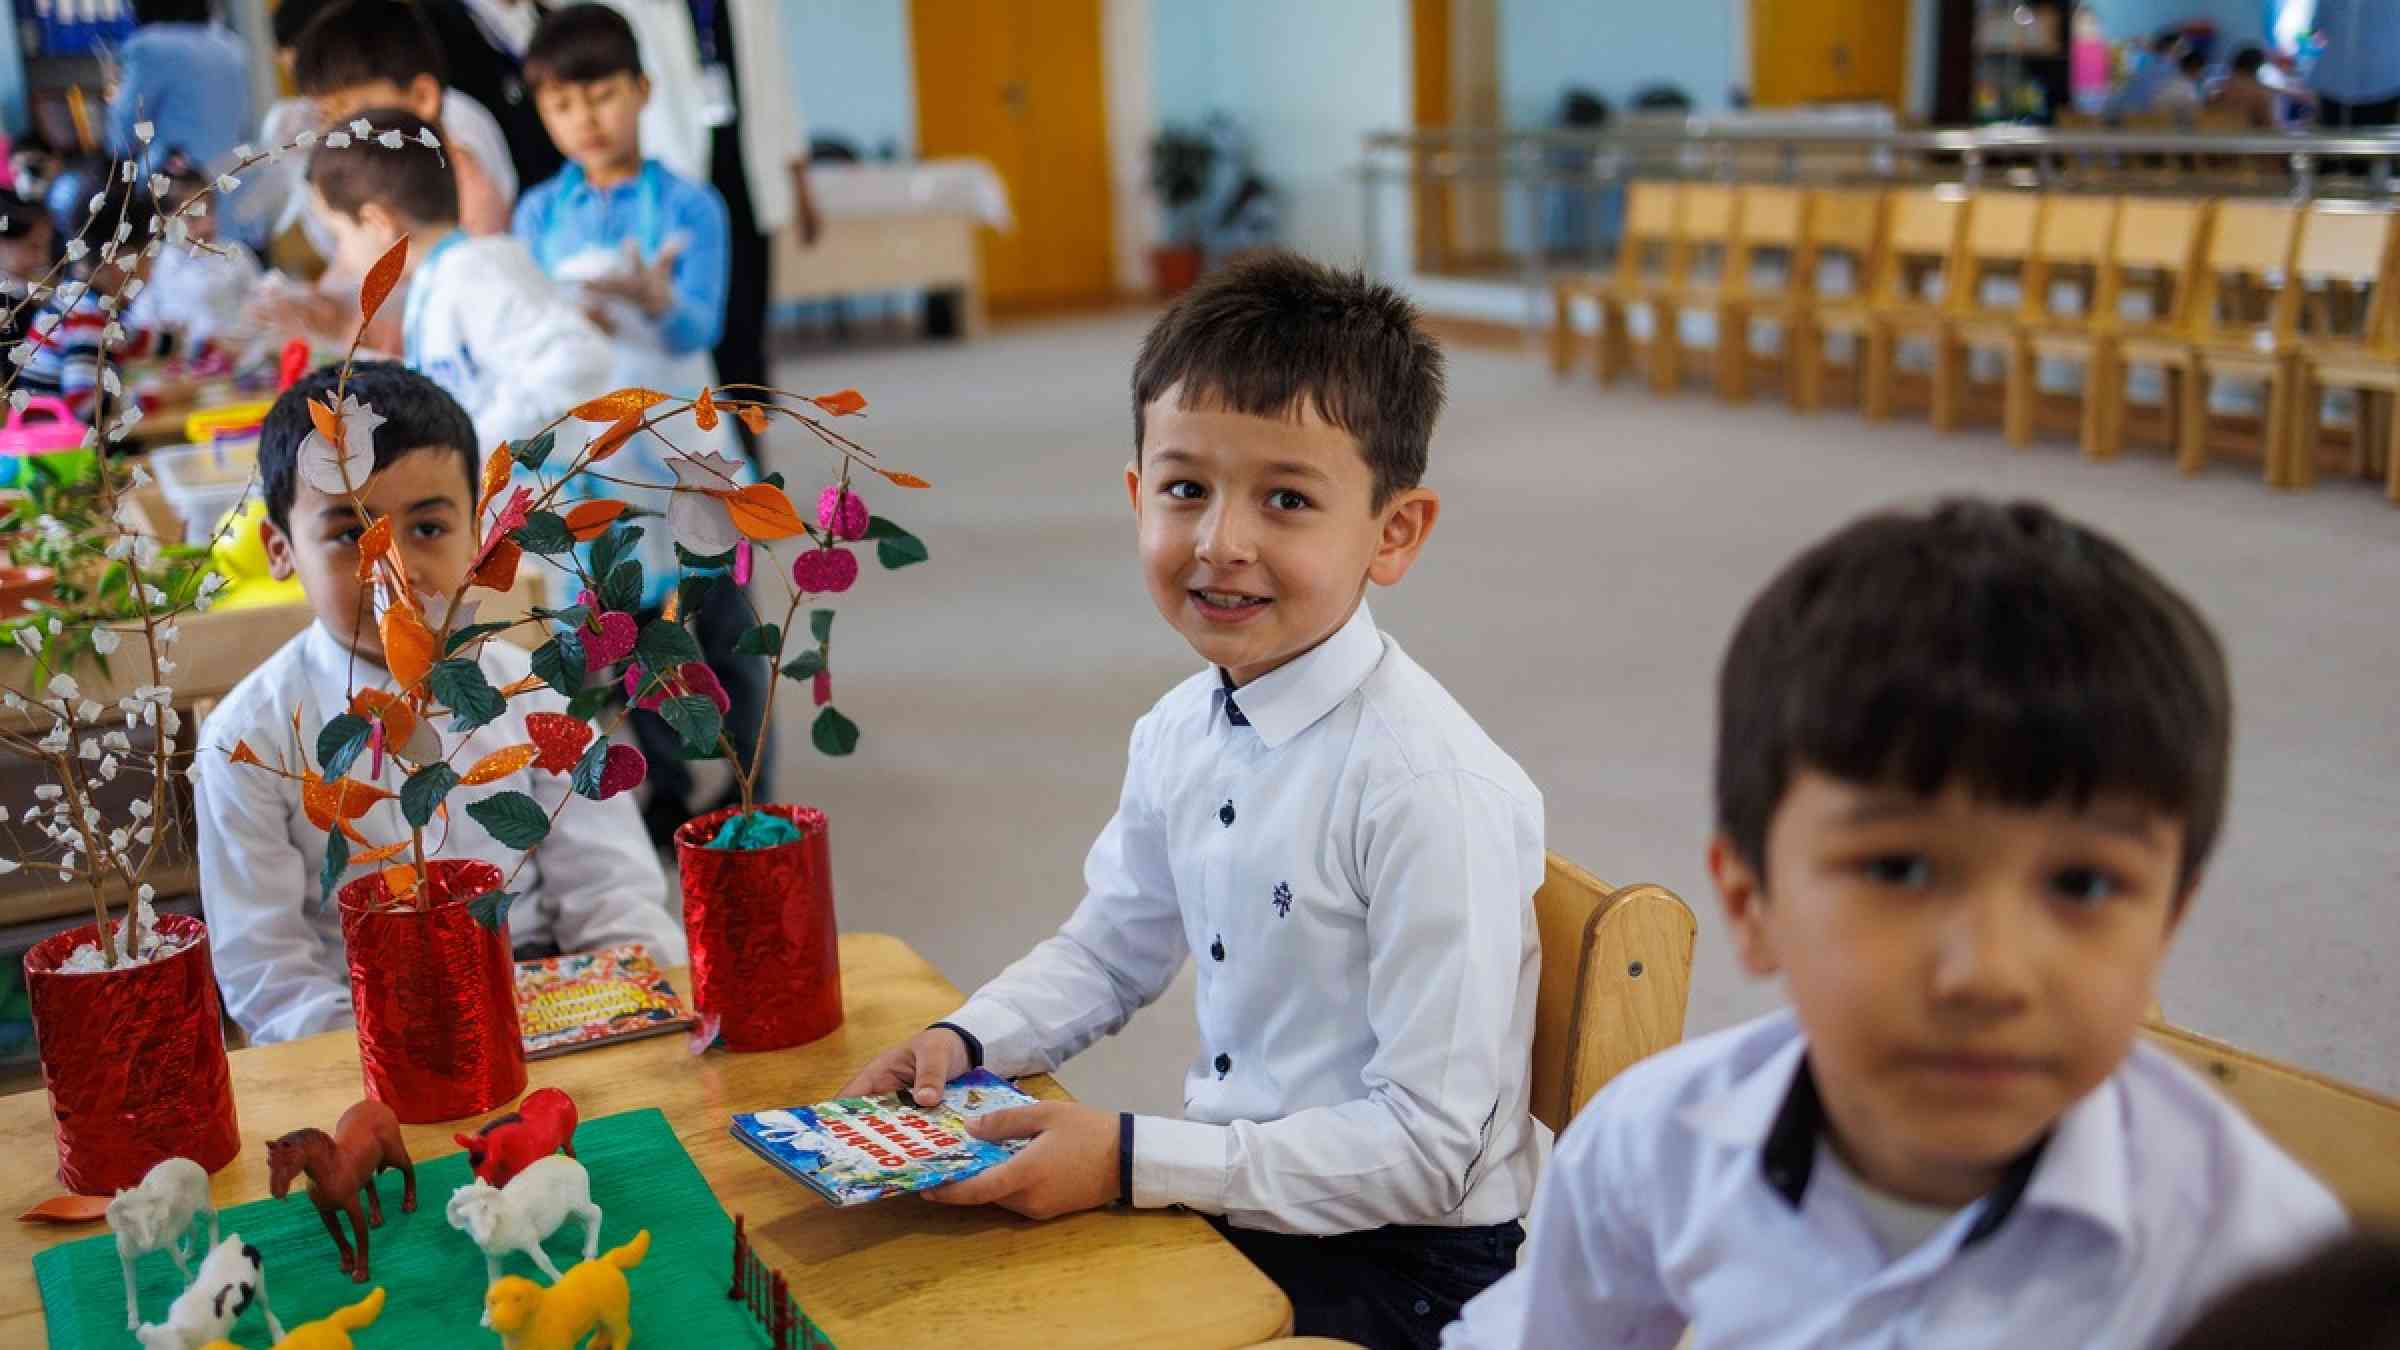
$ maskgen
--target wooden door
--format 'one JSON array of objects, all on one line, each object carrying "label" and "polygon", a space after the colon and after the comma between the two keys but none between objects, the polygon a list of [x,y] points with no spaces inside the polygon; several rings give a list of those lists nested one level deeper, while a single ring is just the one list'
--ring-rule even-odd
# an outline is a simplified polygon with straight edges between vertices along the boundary
[{"label": "wooden door", "polygon": [[1763,108],[1835,102],[1878,102],[1900,109],[1906,96],[1910,0],[1750,0],[1750,36],[1753,102]]},{"label": "wooden door", "polygon": [[911,20],[920,157],[974,156],[989,160],[1006,184],[1016,224],[1010,233],[981,232],[986,293],[994,308],[1019,310],[1100,300],[1114,293],[1109,168],[1102,69],[1101,0],[911,0]]}]

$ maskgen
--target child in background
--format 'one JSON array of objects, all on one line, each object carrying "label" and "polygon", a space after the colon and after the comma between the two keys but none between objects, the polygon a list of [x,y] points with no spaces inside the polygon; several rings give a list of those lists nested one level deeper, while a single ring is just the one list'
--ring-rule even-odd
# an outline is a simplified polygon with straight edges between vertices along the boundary
[{"label": "child in background", "polygon": [[[515,211],[514,229],[553,280],[580,291],[588,313],[611,335],[617,357],[609,386],[651,388],[688,397],[716,382],[712,349],[724,327],[729,251],[728,212],[713,187],[681,178],[644,154],[638,121],[651,93],[632,28],[622,14],[604,5],[582,3],[544,17],[525,53],[524,72],[545,126],[570,163],[558,176],[528,191]],[[736,656],[733,648],[754,619],[732,587],[717,587],[694,623],[704,653],[733,703],[726,727],[742,760],[752,759],[763,693],[753,661]],[[693,764],[676,753],[675,734],[658,718],[640,718],[633,724],[655,769],[646,821],[662,845],[683,821],[722,803],[691,802]],[[644,610],[657,610],[674,590],[680,566],[667,530],[646,530],[639,549],[649,583]],[[694,456],[720,455],[724,474],[747,482],[747,467],[727,417],[711,432],[687,424],[675,434],[675,446]],[[638,436],[619,455],[623,476],[636,481],[673,482],[661,442]],[[589,480],[580,486],[594,495],[611,492],[610,484]]]},{"label": "child in background", "polygon": [[0,191],[0,346],[12,347],[22,336],[35,310],[25,302],[33,286],[43,283],[58,260],[56,232],[45,209],[12,191]]},{"label": "child in background", "polygon": [[2181,1350],[2400,1350],[2400,1234],[2387,1231],[2349,1235],[2313,1252],[2300,1261],[2246,1281],[2212,1305],[2172,1347]]},{"label": "child in background", "polygon": [[[111,321],[108,297],[121,297],[131,282],[146,274],[151,261],[143,256],[157,221],[156,208],[145,190],[113,183],[94,196],[71,203],[68,216],[60,222],[69,258],[64,278],[35,313],[24,339],[8,356],[22,370],[14,388],[30,394],[63,398],[78,417],[88,417],[100,392],[102,341]],[[121,346],[114,357],[127,354]]]},{"label": "child in background", "polygon": [[[146,285],[127,311],[127,324],[138,330],[175,336],[181,344],[174,350],[188,358],[212,340],[246,338],[253,330],[244,316],[245,307],[263,275],[257,259],[241,244],[222,241],[214,209],[183,214],[191,246],[164,248],[152,262]],[[161,213],[172,216],[205,191],[209,182],[185,159],[176,156],[161,173],[167,185]]]},{"label": "child in background", "polygon": [[[434,379],[467,409],[481,447],[532,436],[580,402],[608,389],[613,355],[607,340],[540,270],[522,243],[509,235],[470,237],[458,226],[456,178],[437,152],[420,143],[430,126],[404,109],[366,112],[370,135],[330,137],[313,151],[308,172],[312,206],[335,239],[337,264],[344,272],[361,276],[400,238],[410,241],[401,327],[404,362]],[[399,149],[385,148],[376,139],[388,131],[403,138]]]},{"label": "child in background", "polygon": [[[357,543],[366,525],[347,496],[329,496],[300,478],[295,465],[312,423],[304,403],[331,393],[339,372],[329,367],[306,378],[278,398],[261,431],[259,470],[268,517],[259,530],[277,580],[299,577],[316,621],[233,688],[204,724],[194,762],[201,888],[227,1011],[255,1042],[281,1041],[351,1024],[352,1010],[340,913],[320,885],[327,835],[306,817],[297,783],[229,761],[241,740],[262,751],[289,744],[293,722],[314,729],[350,707],[350,689],[389,687],[372,609],[360,594]],[[510,936],[523,948],[577,951],[641,941],[663,965],[684,960],[684,941],[665,904],[669,891],[656,857],[640,840],[633,807],[624,797],[559,805],[571,789],[564,778],[526,767],[489,786],[526,793],[557,816],[551,834],[516,877],[522,894],[509,911]],[[481,540],[474,512],[479,471],[476,431],[463,409],[429,379],[391,364],[368,362],[354,367],[344,390],[376,413],[373,473],[360,495],[373,519],[389,519],[412,582],[437,608],[463,581]],[[532,712],[563,710],[564,699],[547,691],[511,699],[501,717],[467,735],[452,755],[462,765],[530,738],[526,719]],[[443,856],[484,859],[513,870],[519,856],[453,806]],[[508,687],[530,674],[530,654],[505,640],[482,643],[476,659],[493,687]],[[397,797],[379,803],[355,824],[380,841],[409,837]],[[407,771],[397,759],[384,763],[380,780],[363,759],[349,776],[397,792]]]},{"label": "child in background", "polygon": [[1471,1304],[1443,1342],[1455,1347],[1673,1347],[1688,1325],[1698,1346],[1877,1350],[1888,1347],[2161,1347],[2224,1287],[2344,1229],[2341,1206],[2212,1087],[2136,1035],[2174,933],[2189,909],[2223,817],[2233,707],[2220,645],[2195,609],[2119,545],[2036,504],[1959,500],[1859,520],[1802,554],[1751,602],[1719,674],[1715,836],[1707,854],[1739,958],[1752,975],[1784,974],[1792,1009],[1686,1043],[1627,1069],[1597,1095],[1560,1139],[1535,1205],[1525,1266]]},{"label": "child in background", "polygon": [[1184,1078],[1185,1118],[1138,1117],[1060,1101],[981,1117],[981,1138],[1038,1137],[1009,1163],[928,1194],[941,1203],[995,1203],[1037,1219],[1112,1203],[1198,1209],[1292,1298],[1295,1331],[1382,1347],[1431,1345],[1462,1302],[1512,1268],[1547,1133],[1529,1113],[1529,1060],[1540,952],[1531,900],[1545,869],[1541,794],[1441,686],[1374,625],[1363,592],[1400,581],[1419,555],[1440,503],[1420,482],[1443,392],[1442,357],[1411,305],[1390,289],[1286,255],[1259,255],[1208,277],[1152,328],[1133,372],[1136,459],[1126,472],[1144,577],[1160,614],[1210,666],[1167,694],[1134,728],[1121,802],[1085,863],[1086,897],[1059,934],[1001,973],[948,1019],[869,1063],[843,1093],[910,1092],[929,1105],[949,1080],[979,1064],[1005,1076],[1051,1070],[1159,997],[1194,952],[1201,1048]]}]

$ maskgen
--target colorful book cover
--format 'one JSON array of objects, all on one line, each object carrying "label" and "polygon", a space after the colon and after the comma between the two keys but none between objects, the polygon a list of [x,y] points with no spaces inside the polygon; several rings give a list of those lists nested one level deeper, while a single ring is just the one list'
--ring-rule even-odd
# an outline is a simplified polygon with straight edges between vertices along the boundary
[{"label": "colorful book cover", "polygon": [[692,1017],[641,943],[517,963],[515,981],[522,1040],[528,1060],[607,1043],[666,1033],[689,1025]]},{"label": "colorful book cover", "polygon": [[812,1188],[835,1206],[849,1206],[962,1180],[1006,1160],[1028,1141],[987,1142],[970,1137],[965,1129],[968,1118],[1033,1103],[1034,1099],[989,1071],[978,1069],[948,1084],[941,1105],[922,1109],[901,1095],[841,1098],[805,1107],[735,1115],[730,1132],[773,1165]]}]

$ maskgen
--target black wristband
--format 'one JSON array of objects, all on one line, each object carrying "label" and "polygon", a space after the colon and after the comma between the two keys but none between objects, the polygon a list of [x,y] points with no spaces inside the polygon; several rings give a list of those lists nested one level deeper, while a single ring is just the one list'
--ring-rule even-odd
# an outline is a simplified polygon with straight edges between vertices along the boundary
[{"label": "black wristband", "polygon": [[1124,1112],[1120,1114],[1119,1133],[1120,1157],[1118,1167],[1120,1187],[1119,1204],[1128,1207],[1134,1204],[1133,1189],[1135,1118],[1132,1112]]},{"label": "black wristband", "polygon": [[928,1029],[947,1029],[959,1036],[967,1049],[970,1061],[970,1069],[980,1069],[984,1063],[984,1047],[978,1038],[972,1033],[952,1022],[942,1021],[931,1025]]}]

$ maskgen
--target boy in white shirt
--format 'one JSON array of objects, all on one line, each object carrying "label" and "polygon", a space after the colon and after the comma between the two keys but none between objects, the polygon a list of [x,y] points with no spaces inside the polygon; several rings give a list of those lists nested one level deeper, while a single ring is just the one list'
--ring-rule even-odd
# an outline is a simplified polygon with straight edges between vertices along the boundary
[{"label": "boy in white shirt", "polygon": [[976,1064],[1009,1076],[1050,1070],[1154,1000],[1195,952],[1201,1049],[1187,1072],[1182,1120],[1055,1102],[983,1118],[983,1137],[1036,1137],[1013,1161],[931,1196],[1045,1217],[1112,1203],[1201,1210],[1292,1297],[1296,1331],[1377,1346],[1430,1345],[1459,1304],[1511,1267],[1546,1133],[1528,1113],[1528,1060],[1539,961],[1531,898],[1545,867],[1541,795],[1436,681],[1373,626],[1363,591],[1402,580],[1430,534],[1440,502],[1420,481],[1442,395],[1442,356],[1409,304],[1390,289],[1286,255],[1261,255],[1212,275],[1157,322],[1133,370],[1136,458],[1126,471],[1144,577],[1160,614],[1209,663],[1136,723],[1120,805],[1086,860],[1086,897],[1061,932],[987,984],[950,1018],[873,1061],[845,1091],[935,1093]]},{"label": "boy in white shirt", "polygon": [[2296,1256],[2345,1226],[2336,1200],[2202,1080],[2136,1037],[2170,941],[2188,908],[2223,816],[2232,720],[2226,663],[2196,609],[2113,541],[2036,505],[1962,500],[1857,521],[1796,559],[1751,603],[1720,671],[1715,834],[1708,856],[1740,958],[1753,975],[1784,974],[1793,1009],[1687,1043],[1633,1067],[1605,1088],[1562,1135],[1534,1210],[1525,1265],[1468,1307],[1444,1345],[1672,1347],[1688,1325],[1698,1348],[2050,1347],[2131,1350],[2166,1345],[2215,1293],[2259,1267]]},{"label": "boy in white shirt", "polygon": [[[597,390],[605,392],[614,357],[609,341],[543,272],[522,242],[508,235],[470,237],[459,228],[457,180],[436,152],[422,142],[433,128],[404,109],[382,109],[360,114],[371,130],[364,137],[340,129],[313,150],[308,171],[313,208],[335,238],[337,267],[361,276],[403,236],[410,241],[401,321],[404,362],[432,377],[467,410],[482,448],[532,436]],[[398,134],[397,149],[377,143],[387,133]]]},{"label": "boy in white shirt", "polygon": [[[259,529],[276,579],[300,578],[317,620],[227,694],[202,728],[195,766],[201,886],[219,980],[229,1012],[254,1042],[282,1041],[353,1023],[340,914],[321,884],[327,833],[308,821],[296,783],[228,760],[243,739],[260,751],[289,744],[294,716],[306,735],[349,708],[353,690],[389,687],[371,607],[359,592],[357,542],[365,527],[348,498],[327,495],[299,478],[294,464],[312,425],[304,404],[333,390],[338,373],[326,368],[280,396],[261,431],[259,465],[268,518]],[[473,513],[479,460],[469,419],[451,398],[425,377],[387,362],[354,366],[345,390],[377,413],[374,472],[361,495],[374,518],[390,518],[411,581],[429,596],[449,597],[470,568],[482,535]],[[641,941],[663,965],[685,960],[684,938],[666,908],[667,883],[629,795],[569,804],[516,880],[524,893],[508,912],[511,938],[522,947],[580,950]],[[527,715],[566,706],[553,691],[511,698],[501,716],[470,733],[450,758],[463,765],[529,739]],[[464,811],[452,810],[441,856],[491,860],[508,873],[519,858]],[[530,654],[496,639],[481,644],[478,661],[493,688],[507,687],[530,674]],[[491,791],[522,791],[552,811],[571,789],[565,777],[528,767],[490,784]],[[408,837],[410,830],[395,794],[355,822],[361,833],[380,842]],[[397,759],[385,762],[379,779],[363,757],[348,776],[398,792],[406,773]]]}]

